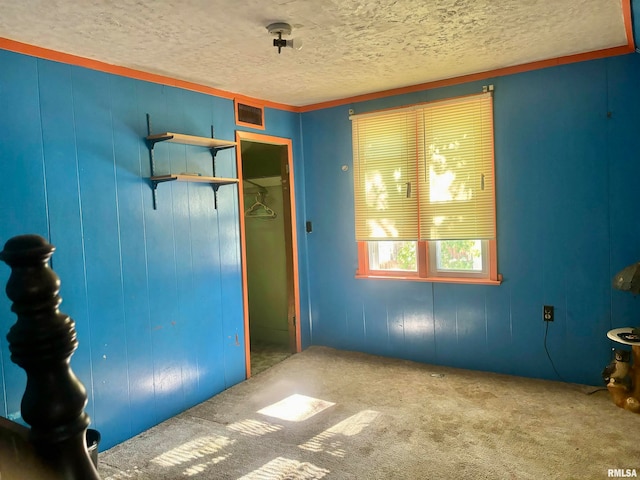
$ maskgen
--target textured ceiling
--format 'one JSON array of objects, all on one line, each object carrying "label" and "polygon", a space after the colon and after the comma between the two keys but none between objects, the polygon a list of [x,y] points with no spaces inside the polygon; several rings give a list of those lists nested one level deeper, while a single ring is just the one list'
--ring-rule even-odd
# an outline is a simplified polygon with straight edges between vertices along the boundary
[{"label": "textured ceiling", "polygon": [[[188,81],[243,95],[294,106],[301,106],[373,92],[429,82],[564,56],[627,45],[621,0],[157,0],[0,0],[0,37],[108,63]],[[303,39],[303,50],[284,49],[279,55],[265,26],[274,21],[289,22],[294,28],[291,38]]]}]

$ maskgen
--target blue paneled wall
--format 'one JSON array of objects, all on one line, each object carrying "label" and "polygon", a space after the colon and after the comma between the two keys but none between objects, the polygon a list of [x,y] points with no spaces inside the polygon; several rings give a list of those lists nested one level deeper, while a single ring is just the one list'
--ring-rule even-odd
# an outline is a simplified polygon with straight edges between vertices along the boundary
[{"label": "blue paneled wall", "polygon": [[[611,344],[604,335],[612,327],[640,324],[640,300],[611,288],[612,275],[629,264],[640,260],[640,218],[636,193],[640,170],[640,55],[630,55],[558,67],[306,113],[302,115],[306,185],[306,215],[314,224],[314,232],[307,236],[311,295],[312,343],[446,365],[552,379],[558,379],[545,351],[542,305],[555,305],[556,319],[547,329],[547,349],[562,379],[599,385],[602,368],[609,361]],[[505,281],[499,286],[464,285],[382,280],[354,279],[358,256],[354,236],[352,171],[340,168],[352,165],[350,108],[356,113],[479,92],[486,83],[495,85],[495,144],[497,191],[498,264]]]},{"label": "blue paneled wall", "polygon": [[[173,131],[209,137],[213,125],[216,137],[234,141],[233,101],[2,51],[0,55],[0,243],[17,234],[38,233],[57,247],[52,264],[62,281],[62,310],[76,320],[80,345],[71,364],[89,392],[88,412],[102,436],[101,448],[107,448],[245,379],[245,363],[237,186],[222,186],[218,193],[218,207],[215,211],[212,187],[196,183],[168,183],[158,186],[158,210],[153,210],[148,149],[143,139],[147,134],[145,114],[150,113],[153,132]],[[5,295],[0,295],[0,378],[3,387],[0,415],[17,418],[25,382],[24,372],[10,362],[5,335],[15,320]],[[211,172],[211,156],[207,149],[174,144],[158,144],[155,149],[157,173]],[[299,115],[267,109],[267,134],[293,138],[299,156]],[[234,150],[218,152],[216,175],[236,176]],[[303,166],[296,170],[300,195],[304,195]],[[10,270],[3,263],[0,267],[0,282],[4,287]]]},{"label": "blue paneled wall", "polygon": [[[635,54],[547,69],[299,114],[266,108],[266,134],[293,139],[303,345],[325,345],[433,363],[552,379],[557,378],[545,351],[542,304],[556,306],[556,321],[548,326],[546,347],[560,375],[568,381],[597,384],[612,347],[604,334],[612,327],[640,324],[640,299],[611,289],[612,274],[640,258],[640,226],[636,186],[640,173],[640,55]],[[170,130],[208,137],[213,124],[217,138],[234,139],[233,103],[229,100],[0,51],[0,241],[27,232],[42,234],[58,247],[52,264],[62,280],[62,309],[76,320],[80,344],[71,364],[89,391],[88,411],[107,448],[242,380],[245,372],[237,186],[220,187],[217,210],[213,209],[213,190],[207,185],[188,183],[160,184],[157,210],[152,209],[145,113],[151,114],[153,132]],[[362,112],[478,92],[486,83],[495,85],[495,128],[499,271],[505,277],[501,286],[465,285],[354,279],[357,257],[354,236],[350,108]],[[14,322],[6,297],[0,296],[0,375],[3,397],[0,414],[15,418],[24,386],[24,373],[11,363],[4,334]],[[211,157],[206,149],[162,143],[156,147],[157,172],[208,171]],[[217,175],[236,176],[234,152],[228,150],[218,153]],[[313,233],[304,233],[304,220],[313,221]],[[0,284],[8,278],[8,268],[1,264]]]}]

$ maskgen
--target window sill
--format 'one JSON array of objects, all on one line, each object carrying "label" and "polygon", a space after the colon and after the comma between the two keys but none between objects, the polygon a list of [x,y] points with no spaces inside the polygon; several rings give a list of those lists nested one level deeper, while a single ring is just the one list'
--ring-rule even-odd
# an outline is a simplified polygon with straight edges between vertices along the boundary
[{"label": "window sill", "polygon": [[355,278],[360,279],[389,280],[412,281],[420,282],[439,283],[471,284],[486,285],[500,285],[502,282],[502,275],[498,275],[498,279],[494,280],[481,278],[463,278],[441,277],[422,277],[412,276],[390,275],[387,274],[383,275],[372,275],[374,274],[364,275],[356,273]]}]

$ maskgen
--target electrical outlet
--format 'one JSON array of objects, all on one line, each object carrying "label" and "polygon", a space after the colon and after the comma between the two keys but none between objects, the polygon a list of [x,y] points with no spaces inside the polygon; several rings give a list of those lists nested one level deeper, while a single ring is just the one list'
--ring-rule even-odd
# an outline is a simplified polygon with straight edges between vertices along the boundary
[{"label": "electrical outlet", "polygon": [[543,308],[543,320],[546,322],[550,322],[554,321],[554,307],[552,306],[544,305]]}]

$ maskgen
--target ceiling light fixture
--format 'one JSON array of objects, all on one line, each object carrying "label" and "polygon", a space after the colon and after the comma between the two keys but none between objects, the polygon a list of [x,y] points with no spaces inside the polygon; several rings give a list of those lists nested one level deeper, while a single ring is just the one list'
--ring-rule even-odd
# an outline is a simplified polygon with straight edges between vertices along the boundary
[{"label": "ceiling light fixture", "polygon": [[278,53],[281,53],[281,49],[286,47],[290,47],[299,50],[302,48],[302,41],[299,39],[283,39],[282,36],[285,35],[291,35],[292,31],[292,28],[290,24],[282,22],[278,22],[270,24],[266,27],[269,33],[273,35],[277,35],[278,38],[273,39],[273,46],[278,48]]}]

